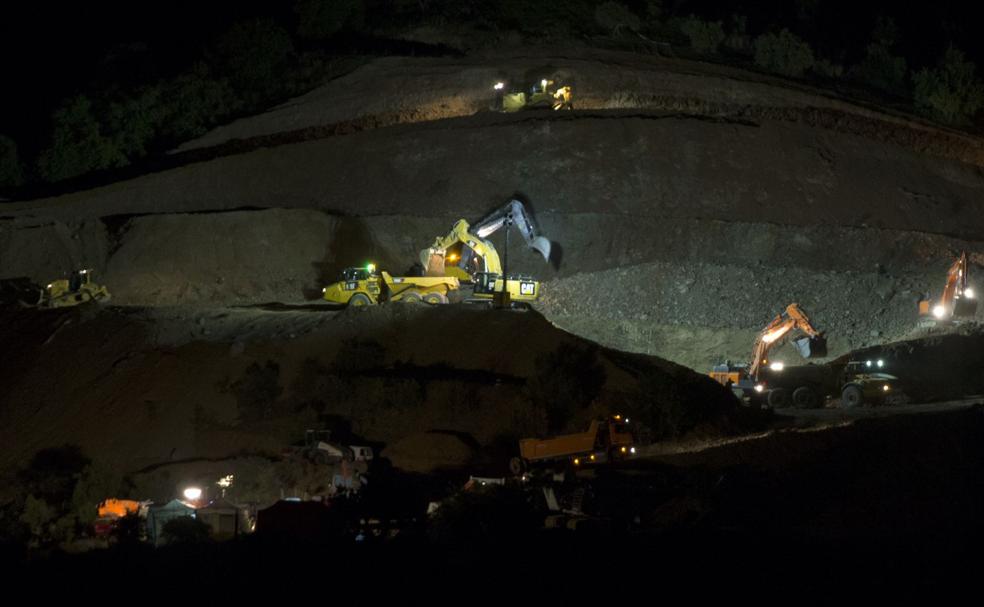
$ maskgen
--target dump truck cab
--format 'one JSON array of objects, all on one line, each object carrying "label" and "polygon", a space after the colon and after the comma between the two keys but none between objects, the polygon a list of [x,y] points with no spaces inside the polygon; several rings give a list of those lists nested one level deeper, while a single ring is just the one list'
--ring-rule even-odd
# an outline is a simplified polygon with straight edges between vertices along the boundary
[{"label": "dump truck cab", "polygon": [[901,404],[907,400],[898,377],[885,372],[885,363],[883,359],[853,360],[846,364],[840,374],[840,405],[845,408],[852,408],[864,405],[882,405]]}]

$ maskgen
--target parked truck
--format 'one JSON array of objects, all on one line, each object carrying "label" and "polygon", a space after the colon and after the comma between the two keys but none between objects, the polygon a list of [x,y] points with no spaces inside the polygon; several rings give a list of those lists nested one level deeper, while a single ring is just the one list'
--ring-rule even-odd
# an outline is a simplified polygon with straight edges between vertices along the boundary
[{"label": "parked truck", "polygon": [[615,414],[607,419],[597,419],[592,421],[587,431],[580,433],[564,435],[544,439],[528,438],[519,440],[520,455],[511,459],[509,466],[512,473],[518,475],[523,473],[532,466],[549,463],[570,463],[576,466],[594,463],[611,462],[635,453],[634,440],[629,428],[629,419]]}]

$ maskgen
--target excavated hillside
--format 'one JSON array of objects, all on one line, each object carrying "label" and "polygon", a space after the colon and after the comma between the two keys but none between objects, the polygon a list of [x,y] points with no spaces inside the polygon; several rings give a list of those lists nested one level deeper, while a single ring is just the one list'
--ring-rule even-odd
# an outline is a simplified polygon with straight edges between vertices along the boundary
[{"label": "excavated hillside", "polygon": [[[31,436],[22,453],[55,439],[41,429],[61,414],[39,417],[34,433],[22,434],[22,414],[63,402],[83,417],[123,420],[166,410],[153,402],[176,402],[174,433],[136,448],[132,457],[147,461],[174,452],[207,453],[185,424],[197,403],[211,402],[218,381],[228,393],[245,366],[231,354],[258,325],[275,327],[276,339],[260,330],[255,360],[305,359],[301,351],[338,347],[334,337],[290,353],[278,340],[300,335],[317,315],[295,310],[232,323],[238,305],[305,304],[344,267],[371,261],[398,274],[458,218],[476,219],[515,195],[529,203],[544,234],[556,243],[553,264],[545,264],[513,237],[508,254],[510,271],[534,274],[546,282],[537,310],[558,328],[614,348],[653,355],[703,371],[722,359],[745,360],[757,332],[790,302],[797,301],[829,336],[831,357],[912,334],[920,295],[939,296],[947,268],[958,251],[967,250],[975,276],[984,260],[984,218],[978,202],[984,190],[982,143],[979,139],[779,79],[701,63],[579,49],[576,55],[529,49],[509,55],[379,59],[266,113],[227,125],[174,151],[158,171],[92,189],[0,206],[0,278],[27,277],[42,284],[74,267],[91,266],[124,311],[76,327],[85,350],[66,345],[54,359],[23,359],[15,364],[28,375],[5,393],[19,424],[2,430]],[[533,111],[508,115],[488,111],[492,82],[546,73],[562,74],[575,84],[575,112]],[[487,348],[468,323],[444,326],[400,321],[403,329],[438,333],[428,347],[445,353]],[[53,368],[79,374],[78,380],[44,387],[59,393],[41,398],[31,394]],[[161,394],[142,395],[134,388],[171,366]],[[99,340],[122,340],[133,334],[133,344],[79,361],[79,352],[99,352]],[[123,354],[171,339],[177,349],[138,355]],[[107,394],[103,385],[129,368],[141,370]],[[399,349],[412,348],[405,334],[392,332]],[[129,441],[110,429],[97,441]],[[129,307],[143,308],[144,321],[131,322]],[[377,440],[398,439],[378,428]],[[515,355],[496,344],[502,358]]]}]

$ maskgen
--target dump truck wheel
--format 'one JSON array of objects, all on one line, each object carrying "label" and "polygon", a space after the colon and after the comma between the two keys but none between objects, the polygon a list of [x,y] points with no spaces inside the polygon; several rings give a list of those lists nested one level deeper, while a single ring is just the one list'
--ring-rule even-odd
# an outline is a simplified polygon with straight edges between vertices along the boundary
[{"label": "dump truck wheel", "polygon": [[796,388],[792,395],[792,398],[794,406],[800,409],[812,409],[818,407],[820,399],[818,394],[811,386],[801,386]]},{"label": "dump truck wheel", "polygon": [[509,466],[510,472],[515,475],[520,475],[524,473],[526,469],[526,463],[522,458],[518,457],[514,457],[510,459]]},{"label": "dump truck wheel", "polygon": [[767,398],[767,402],[770,407],[774,409],[780,409],[788,407],[789,404],[786,389],[778,388],[768,392]]},{"label": "dump truck wheel", "polygon": [[406,303],[413,304],[418,303],[422,301],[420,294],[413,292],[409,292],[402,295],[399,301]]},{"label": "dump truck wheel", "polygon": [[844,408],[856,408],[864,403],[864,397],[863,392],[859,386],[851,384],[845,387],[844,388],[841,395],[841,403]]},{"label": "dump truck wheel", "polygon": [[355,293],[349,300],[348,306],[364,306],[371,305],[371,300],[366,294],[362,293]]},{"label": "dump truck wheel", "polygon": [[433,305],[446,304],[448,303],[448,298],[444,294],[437,292],[432,292],[424,295],[423,300],[425,303]]}]

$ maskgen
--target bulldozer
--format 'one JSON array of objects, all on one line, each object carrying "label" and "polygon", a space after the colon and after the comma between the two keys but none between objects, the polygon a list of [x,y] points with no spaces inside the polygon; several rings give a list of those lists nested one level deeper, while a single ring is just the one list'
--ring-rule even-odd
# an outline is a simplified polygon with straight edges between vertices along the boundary
[{"label": "bulldozer", "polygon": [[336,282],[322,289],[323,299],[331,303],[350,306],[359,306],[374,305],[388,301],[410,303],[422,302],[430,304],[449,304],[449,296],[459,289],[460,283],[457,277],[394,277],[385,271],[377,271],[376,266],[370,263],[363,267],[346,268]]},{"label": "bulldozer", "polygon": [[107,288],[92,281],[92,269],[79,269],[71,272],[68,277],[55,280],[49,283],[43,289],[25,278],[5,280],[0,285],[0,300],[15,303],[23,307],[46,309],[60,308],[80,305],[91,301],[104,302],[110,299],[110,294]]},{"label": "bulldozer", "polygon": [[509,227],[515,226],[523,236],[528,246],[547,261],[551,259],[552,242],[540,234],[524,204],[518,200],[514,199],[472,224],[460,218],[446,235],[437,237],[430,247],[420,252],[420,262],[427,276],[445,276],[456,277],[471,284],[473,288],[470,302],[491,303],[496,307],[510,307],[513,303],[526,304],[538,300],[540,293],[540,282],[528,275],[508,275],[507,270],[507,258],[501,259],[495,247],[487,237],[504,227],[506,228],[506,256],[508,252]]}]

